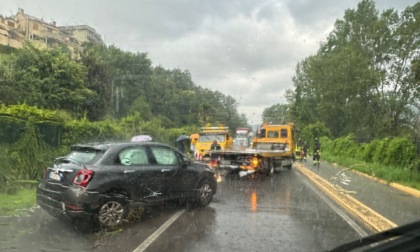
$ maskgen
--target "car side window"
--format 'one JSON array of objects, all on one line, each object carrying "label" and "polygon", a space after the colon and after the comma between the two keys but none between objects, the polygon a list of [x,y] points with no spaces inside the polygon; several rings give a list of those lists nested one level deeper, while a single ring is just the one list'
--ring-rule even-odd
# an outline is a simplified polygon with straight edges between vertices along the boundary
[{"label": "car side window", "polygon": [[175,165],[180,164],[179,156],[176,154],[174,150],[168,148],[157,146],[153,146],[152,145],[151,150],[156,160],[159,165]]},{"label": "car side window", "polygon": [[122,165],[146,165],[150,163],[147,154],[146,148],[144,147],[134,147],[122,150],[119,154],[119,160]]}]

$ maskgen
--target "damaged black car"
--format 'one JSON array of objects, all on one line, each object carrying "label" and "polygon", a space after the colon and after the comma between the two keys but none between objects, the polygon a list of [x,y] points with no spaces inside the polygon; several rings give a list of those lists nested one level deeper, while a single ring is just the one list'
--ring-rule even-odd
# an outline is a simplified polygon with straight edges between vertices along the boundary
[{"label": "damaged black car", "polygon": [[111,228],[121,225],[132,208],[153,205],[168,201],[179,200],[190,202],[199,207],[207,206],[212,200],[217,188],[214,171],[206,165],[193,162],[175,149],[165,144],[150,142],[133,142],[129,143],[110,143],[74,145],[68,155],[56,159],[53,166],[47,169],[37,189],[37,203],[45,210],[54,216],[66,216],[76,223],[87,222],[99,227]]}]

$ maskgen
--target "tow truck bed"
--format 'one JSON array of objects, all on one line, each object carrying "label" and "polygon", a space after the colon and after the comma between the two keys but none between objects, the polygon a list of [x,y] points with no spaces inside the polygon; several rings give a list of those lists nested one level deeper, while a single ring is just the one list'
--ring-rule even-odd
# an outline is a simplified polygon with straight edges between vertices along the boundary
[{"label": "tow truck bed", "polygon": [[288,155],[290,152],[283,150],[265,150],[248,149],[244,150],[218,150],[210,151],[210,161],[213,167],[220,170],[227,170],[230,172],[242,171],[253,172],[257,172],[267,174],[269,174],[273,172],[275,164],[282,166],[291,165],[291,159]]}]

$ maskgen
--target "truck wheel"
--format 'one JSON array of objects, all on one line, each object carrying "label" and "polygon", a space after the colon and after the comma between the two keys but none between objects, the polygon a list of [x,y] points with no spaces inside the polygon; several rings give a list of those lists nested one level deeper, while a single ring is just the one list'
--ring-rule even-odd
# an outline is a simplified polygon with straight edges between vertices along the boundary
[{"label": "truck wheel", "polygon": [[274,163],[271,159],[267,159],[266,161],[265,159],[264,165],[265,175],[267,176],[271,176],[274,172],[274,166],[273,162]]},{"label": "truck wheel", "polygon": [[270,174],[273,174],[275,172],[274,161],[272,160],[269,161]]}]

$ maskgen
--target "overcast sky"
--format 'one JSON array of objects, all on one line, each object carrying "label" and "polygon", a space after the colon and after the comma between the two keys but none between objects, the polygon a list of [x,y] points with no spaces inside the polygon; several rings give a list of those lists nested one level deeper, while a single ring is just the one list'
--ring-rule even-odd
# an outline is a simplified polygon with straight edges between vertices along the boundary
[{"label": "overcast sky", "polygon": [[[358,0],[325,0],[321,1],[301,0],[133,0],[127,1],[101,0],[1,0],[0,13],[6,16],[15,15],[19,7],[24,9],[27,14],[49,21],[56,21],[58,26],[86,24],[94,28],[108,45],[112,44],[124,50],[135,52],[146,52],[154,65],[161,65],[167,69],[178,68],[190,70],[194,83],[203,87],[219,91],[236,99],[239,104],[238,111],[247,115],[249,123],[259,123],[263,109],[278,103],[285,103],[284,91],[294,87],[291,80],[297,63],[306,57],[315,53],[321,43],[332,30],[335,20],[343,17],[345,9],[356,9]],[[376,5],[379,10],[393,8],[400,11],[416,3],[416,0],[377,0]]]}]

